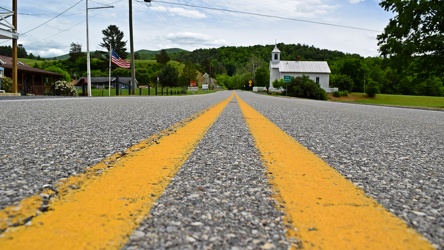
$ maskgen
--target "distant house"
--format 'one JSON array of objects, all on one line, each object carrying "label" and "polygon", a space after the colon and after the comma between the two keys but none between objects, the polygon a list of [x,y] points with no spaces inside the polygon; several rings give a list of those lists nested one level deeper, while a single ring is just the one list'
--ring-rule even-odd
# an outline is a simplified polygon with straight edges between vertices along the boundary
[{"label": "distant house", "polygon": [[295,61],[280,61],[280,55],[281,51],[277,48],[277,44],[272,52],[272,59],[270,62],[269,71],[270,69],[270,83],[269,81],[270,90],[274,90],[272,83],[276,80],[284,79],[286,77],[296,77],[305,75],[317,83],[327,92],[332,92],[336,89],[329,88],[329,77],[331,72],[327,62],[325,61],[300,61],[299,58]]},{"label": "distant house", "polygon": [[[52,72],[40,69],[34,68],[23,63],[19,61],[17,66],[18,76],[18,83],[17,81],[18,92],[22,92],[28,94],[43,95],[45,91],[45,83],[52,83],[63,78],[62,74]],[[0,55],[0,67],[3,67],[5,70],[5,76],[11,78],[12,78],[12,58],[10,57]]]},{"label": "distant house", "polygon": [[[109,77],[91,77],[91,86],[98,89],[107,89],[109,84]],[[119,87],[121,88],[128,89],[131,85],[131,77],[119,77]],[[77,81],[76,86],[80,87],[88,85],[87,84],[87,79],[86,77],[82,77]],[[111,88],[116,88],[117,78],[115,77],[111,77]],[[138,83],[136,78],[136,80],[136,87]]]}]

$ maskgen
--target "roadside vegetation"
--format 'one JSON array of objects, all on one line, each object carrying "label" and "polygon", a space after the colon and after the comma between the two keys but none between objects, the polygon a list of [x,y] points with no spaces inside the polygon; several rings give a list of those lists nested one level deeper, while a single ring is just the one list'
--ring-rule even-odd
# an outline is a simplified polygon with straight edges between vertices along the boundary
[{"label": "roadside vegetation", "polygon": [[444,97],[424,96],[402,95],[380,94],[373,98],[368,97],[368,95],[364,93],[349,93],[343,96],[337,96],[336,97],[334,93],[329,95],[328,99],[331,101],[341,102],[356,103],[378,105],[394,106],[423,108],[444,110]]},{"label": "roadside vegetation", "polygon": [[[443,34],[442,26],[444,14],[439,2],[409,1],[400,5],[398,0],[381,0],[380,5],[383,9],[397,14],[377,38],[380,48],[381,56],[369,57],[317,48],[300,44],[277,44],[281,52],[281,60],[287,60],[326,61],[331,69],[330,87],[337,87],[340,91],[334,94],[345,98],[349,92],[366,93],[366,97],[376,98],[374,100],[363,98],[367,103],[383,100],[385,95],[444,96],[444,39],[438,39],[436,34]],[[195,81],[200,86],[203,82],[202,75],[207,74],[211,82],[225,89],[237,89],[250,90],[254,87],[269,87],[269,63],[274,45],[256,45],[245,47],[237,47],[231,46],[190,51],[175,48],[156,51],[140,50],[135,53],[135,77],[140,85],[154,87],[157,83],[163,88],[185,88]],[[82,51],[82,45],[72,42],[68,55],[49,60],[27,53],[23,46],[19,46],[18,53],[20,60],[34,67],[63,74],[66,82],[86,76],[86,53]],[[123,33],[116,25],[110,25],[102,31],[103,36],[101,46],[103,51],[91,51],[91,77],[108,76],[109,51],[110,45],[121,58],[129,58]],[[296,79],[289,84],[286,95],[324,100],[326,95],[316,85],[304,78]],[[112,65],[112,76],[126,77],[131,75],[130,70]],[[10,56],[11,52],[10,46],[0,46],[0,54]],[[411,15],[411,10],[415,10],[415,15]],[[440,99],[431,98],[432,102]]]}]

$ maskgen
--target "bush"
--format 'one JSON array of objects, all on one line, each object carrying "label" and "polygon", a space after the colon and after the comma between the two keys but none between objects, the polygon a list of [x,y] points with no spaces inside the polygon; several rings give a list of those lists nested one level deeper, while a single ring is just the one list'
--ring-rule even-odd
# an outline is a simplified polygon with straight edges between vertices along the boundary
[{"label": "bush", "polygon": [[375,97],[378,92],[379,94],[379,89],[376,82],[370,79],[369,78],[369,82],[366,87],[365,91],[368,97],[373,98]]},{"label": "bush", "polygon": [[321,88],[319,83],[314,82],[313,80],[309,79],[309,77],[304,75],[305,76],[293,78],[291,82],[287,85],[288,91],[288,95],[296,97],[309,98],[309,99],[322,100],[327,100],[327,95],[324,89]]},{"label": "bush", "polygon": [[12,92],[12,79],[7,77],[3,77],[1,80],[1,89],[5,90],[5,92]]},{"label": "bush", "polygon": [[77,90],[76,90],[74,86],[73,86],[69,83],[65,81],[58,81],[54,83],[53,87],[54,89],[47,89],[46,93],[44,94],[50,95],[54,94],[54,90],[55,90],[55,95],[62,96],[78,96]]},{"label": "bush", "polygon": [[333,96],[335,97],[339,97],[348,96],[348,91],[335,91],[334,93],[333,91]]}]

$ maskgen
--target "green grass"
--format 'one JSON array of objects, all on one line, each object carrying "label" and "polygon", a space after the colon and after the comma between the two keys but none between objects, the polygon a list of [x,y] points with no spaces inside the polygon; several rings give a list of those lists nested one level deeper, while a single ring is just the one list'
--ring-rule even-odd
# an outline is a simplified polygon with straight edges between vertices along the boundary
[{"label": "green grass", "polygon": [[[97,97],[108,97],[109,95],[108,89],[92,89],[92,96]],[[215,92],[217,90],[200,90],[199,88],[199,91],[191,92],[193,91],[187,91],[187,95],[200,94],[206,94]],[[148,89],[136,89],[135,95],[133,96],[148,96]],[[130,96],[128,90],[126,89],[121,89],[119,95],[120,96]],[[173,88],[173,95],[185,95],[179,92],[183,89],[181,88]],[[110,94],[110,96],[116,96],[116,91],[115,89],[111,89]],[[155,90],[154,88],[150,88],[150,95],[154,96],[155,94]],[[158,88],[158,92],[157,95],[160,96],[162,95],[161,90],[161,88]],[[82,96],[82,90],[78,88],[78,92],[79,96]],[[166,96],[167,94],[166,92],[167,90],[165,87],[164,90],[163,95]],[[168,96],[171,95],[171,90],[169,87],[168,89]]]},{"label": "green grass", "polygon": [[[43,64],[41,63],[46,62],[43,60],[32,59],[24,58],[18,58],[18,62],[19,61],[23,63],[32,67],[33,67],[35,63],[39,64]],[[53,61],[55,60],[49,60],[47,59],[46,61]]]},{"label": "green grass", "polygon": [[362,93],[350,93],[349,96],[340,98],[331,98],[332,101],[349,102],[366,104],[383,105],[397,106],[414,107],[428,108],[439,109],[444,109],[444,97],[419,96],[401,95],[377,94],[375,98],[368,98],[366,94]]}]

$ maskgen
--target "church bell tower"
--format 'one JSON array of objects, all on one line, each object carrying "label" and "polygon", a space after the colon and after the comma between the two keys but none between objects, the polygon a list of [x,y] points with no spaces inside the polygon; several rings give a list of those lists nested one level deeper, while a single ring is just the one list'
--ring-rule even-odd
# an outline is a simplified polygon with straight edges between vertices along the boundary
[{"label": "church bell tower", "polygon": [[279,63],[280,61],[280,55],[281,51],[277,48],[277,44],[276,43],[275,47],[272,52],[272,58],[271,62],[274,63]]}]

